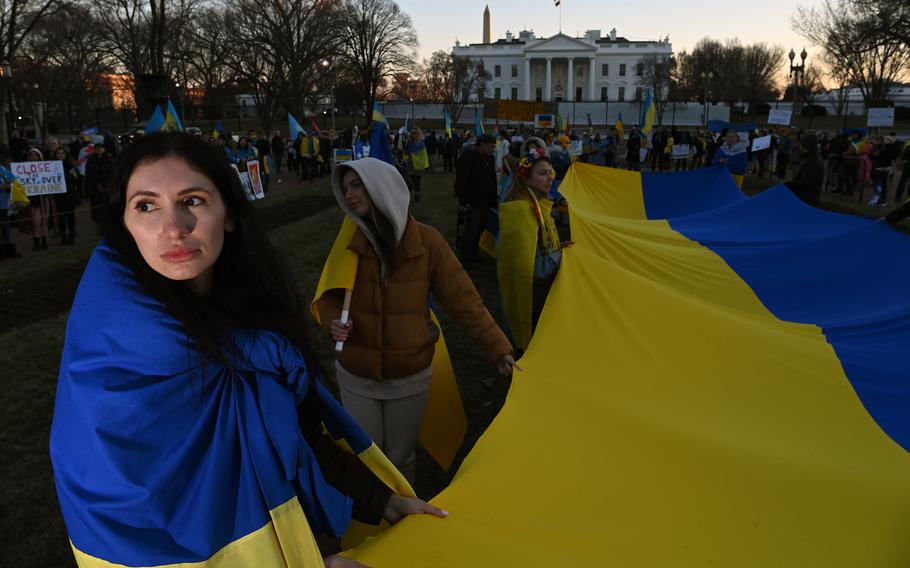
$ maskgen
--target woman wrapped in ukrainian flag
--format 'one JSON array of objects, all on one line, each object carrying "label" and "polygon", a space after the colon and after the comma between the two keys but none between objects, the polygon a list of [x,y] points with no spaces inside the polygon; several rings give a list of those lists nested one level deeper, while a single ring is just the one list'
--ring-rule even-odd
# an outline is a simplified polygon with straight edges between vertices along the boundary
[{"label": "woman wrapped in ukrainian flag", "polygon": [[103,235],[86,268],[69,317],[59,379],[50,446],[58,497],[78,565],[85,567],[146,566],[217,567],[360,566],[342,557],[321,552],[313,535],[340,536],[354,518],[374,525],[384,519],[393,524],[408,514],[446,514],[416,498],[407,483],[318,380],[318,366],[306,339],[304,311],[292,275],[259,226],[224,153],[191,135],[172,133],[150,135],[127,149],[118,161],[108,190]]},{"label": "woman wrapped in ukrainian flag", "polygon": [[527,348],[562,259],[562,250],[571,245],[571,241],[560,241],[553,213],[554,202],[551,197],[551,189],[555,175],[548,156],[544,149],[532,147],[519,160],[505,203],[501,204],[499,212],[500,231],[497,253],[497,267],[504,312],[515,347],[523,350]]}]

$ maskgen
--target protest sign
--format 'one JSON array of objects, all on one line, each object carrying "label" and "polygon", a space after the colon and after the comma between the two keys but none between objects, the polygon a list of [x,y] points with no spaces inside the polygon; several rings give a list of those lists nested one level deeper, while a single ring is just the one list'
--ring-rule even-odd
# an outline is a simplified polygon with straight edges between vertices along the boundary
[{"label": "protest sign", "polygon": [[570,155],[577,156],[581,155],[583,152],[583,140],[572,140],[571,142]]},{"label": "protest sign", "polygon": [[672,159],[688,159],[690,152],[690,146],[687,144],[674,144],[672,148]]},{"label": "protest sign", "polygon": [[789,125],[791,121],[792,111],[788,110],[771,110],[769,114],[768,120],[768,124],[783,125]]},{"label": "protest sign", "polygon": [[11,171],[26,188],[28,196],[37,196],[66,193],[66,185],[62,161],[53,161],[12,162]]},{"label": "protest sign", "polygon": [[263,199],[265,196],[261,179],[260,164],[258,160],[248,161],[247,164],[248,175],[251,187],[255,199]]},{"label": "protest sign", "polygon": [[892,107],[888,108],[868,108],[867,126],[892,127],[894,126],[894,115],[895,109]]},{"label": "protest sign", "polygon": [[234,163],[230,165],[237,174],[239,178],[245,194],[249,201],[255,200],[256,198],[253,192],[248,172],[240,172],[238,168]]},{"label": "protest sign", "polygon": [[771,142],[771,135],[767,135],[753,139],[751,148],[753,152],[763,150],[770,148]]},{"label": "protest sign", "polygon": [[336,164],[350,161],[354,159],[353,155],[353,151],[350,149],[334,149],[333,155],[334,163]]}]

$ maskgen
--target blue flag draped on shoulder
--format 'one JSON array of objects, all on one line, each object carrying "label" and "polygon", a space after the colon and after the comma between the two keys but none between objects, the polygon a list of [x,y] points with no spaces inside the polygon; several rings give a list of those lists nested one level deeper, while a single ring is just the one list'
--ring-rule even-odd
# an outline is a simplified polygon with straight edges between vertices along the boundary
[{"label": "blue flag draped on shoulder", "polygon": [[51,431],[50,448],[57,494],[77,562],[82,567],[179,565],[184,566],[322,566],[313,533],[342,534],[351,522],[352,501],[325,480],[298,422],[297,406],[305,403],[333,439],[349,449],[389,487],[403,495],[414,495],[409,485],[317,379],[296,347],[279,333],[235,328],[225,338],[237,348],[229,353],[233,369],[210,359],[200,361],[182,326],[160,302],[147,295],[115,251],[102,241],[91,257],[70,312]]},{"label": "blue flag draped on shoulder", "polygon": [[165,125],[165,117],[160,106],[156,105],[152,115],[149,120],[144,131],[146,135],[161,131]]}]

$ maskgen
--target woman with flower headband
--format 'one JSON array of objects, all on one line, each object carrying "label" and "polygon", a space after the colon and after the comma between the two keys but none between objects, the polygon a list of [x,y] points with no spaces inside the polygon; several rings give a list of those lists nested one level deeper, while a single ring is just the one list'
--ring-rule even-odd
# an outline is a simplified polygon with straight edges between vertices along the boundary
[{"label": "woman with flower headband", "polygon": [[560,264],[563,249],[571,245],[571,241],[561,241],[552,215],[554,204],[549,194],[555,174],[545,151],[531,147],[520,159],[505,202],[500,206],[500,237],[497,255],[499,279],[505,314],[513,341],[519,349],[526,349]]}]

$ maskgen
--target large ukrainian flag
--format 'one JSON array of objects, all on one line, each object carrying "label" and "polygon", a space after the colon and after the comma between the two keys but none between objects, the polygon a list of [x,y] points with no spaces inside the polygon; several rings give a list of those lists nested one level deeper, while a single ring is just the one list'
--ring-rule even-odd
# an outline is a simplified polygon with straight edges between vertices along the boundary
[{"label": "large ukrainian flag", "polygon": [[356,559],[375,567],[407,565],[410,558],[430,559],[433,566],[575,566],[910,567],[910,302],[909,239],[883,223],[812,209],[780,185],[752,198],[742,195],[724,169],[709,169],[673,174],[641,174],[575,163],[560,188],[570,202],[574,246],[567,251],[538,328],[501,413],[468,456],[449,487],[433,501],[451,513],[444,524],[415,517],[357,549]]}]

